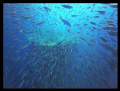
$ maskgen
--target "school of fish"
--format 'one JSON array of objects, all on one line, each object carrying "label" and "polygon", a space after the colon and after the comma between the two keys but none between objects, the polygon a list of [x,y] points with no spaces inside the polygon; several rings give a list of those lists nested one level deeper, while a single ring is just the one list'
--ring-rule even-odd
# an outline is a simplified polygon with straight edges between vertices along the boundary
[{"label": "school of fish", "polygon": [[117,75],[118,61],[117,63],[118,51],[117,45],[118,41],[117,37],[118,35],[118,18],[117,13],[118,3],[84,3],[86,4],[78,3],[75,4],[71,3],[57,3],[59,4],[51,3],[4,3],[3,6],[3,88],[118,88],[117,83],[118,78]]}]

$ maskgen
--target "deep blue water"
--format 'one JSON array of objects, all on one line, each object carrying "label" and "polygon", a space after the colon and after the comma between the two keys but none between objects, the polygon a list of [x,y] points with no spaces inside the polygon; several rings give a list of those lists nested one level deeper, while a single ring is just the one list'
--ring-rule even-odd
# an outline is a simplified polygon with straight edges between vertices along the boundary
[{"label": "deep blue water", "polygon": [[117,60],[117,52],[118,48],[117,43],[118,43],[117,39],[118,23],[117,25],[118,20],[117,11],[117,3],[105,3],[107,4],[99,3],[33,3],[35,4],[29,3],[4,3],[3,6],[3,88],[117,88],[118,81],[117,73],[117,69],[118,65]]}]

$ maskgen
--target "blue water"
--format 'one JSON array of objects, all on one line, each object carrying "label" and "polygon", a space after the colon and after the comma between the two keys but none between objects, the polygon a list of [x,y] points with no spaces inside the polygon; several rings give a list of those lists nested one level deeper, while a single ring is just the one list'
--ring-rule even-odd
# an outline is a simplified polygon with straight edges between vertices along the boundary
[{"label": "blue water", "polygon": [[117,13],[117,3],[105,3],[107,4],[99,3],[33,3],[4,3],[3,6],[3,88],[117,88],[118,81],[117,72],[117,66],[118,68],[117,59],[117,52],[118,48],[117,43],[117,33],[118,29],[117,22],[118,18]]}]

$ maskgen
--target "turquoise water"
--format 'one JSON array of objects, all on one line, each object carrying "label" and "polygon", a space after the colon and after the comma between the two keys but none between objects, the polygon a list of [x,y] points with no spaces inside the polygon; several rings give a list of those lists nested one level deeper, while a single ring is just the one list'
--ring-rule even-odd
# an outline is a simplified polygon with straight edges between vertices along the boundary
[{"label": "turquoise water", "polygon": [[3,6],[3,88],[117,88],[117,66],[117,42],[117,33],[118,29],[117,22],[118,18],[117,13],[117,3],[58,3],[4,3]]}]

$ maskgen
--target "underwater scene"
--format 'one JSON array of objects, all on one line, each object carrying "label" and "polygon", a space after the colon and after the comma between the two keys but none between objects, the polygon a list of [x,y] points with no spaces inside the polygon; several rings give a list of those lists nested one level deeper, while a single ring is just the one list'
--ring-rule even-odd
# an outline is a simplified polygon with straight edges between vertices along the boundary
[{"label": "underwater scene", "polygon": [[117,63],[118,57],[118,11],[118,3],[3,3],[3,88],[63,88],[118,88],[118,61]]}]

